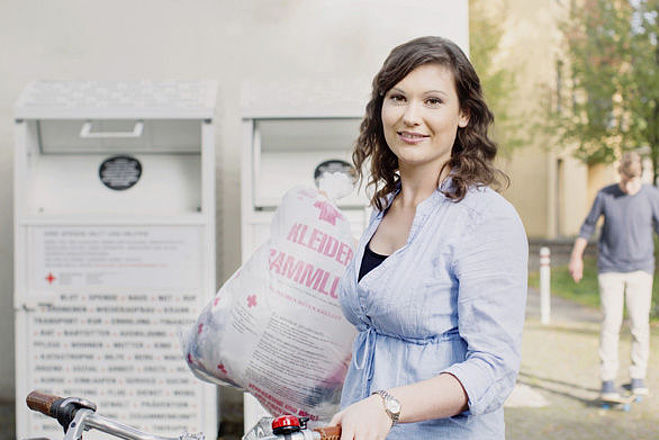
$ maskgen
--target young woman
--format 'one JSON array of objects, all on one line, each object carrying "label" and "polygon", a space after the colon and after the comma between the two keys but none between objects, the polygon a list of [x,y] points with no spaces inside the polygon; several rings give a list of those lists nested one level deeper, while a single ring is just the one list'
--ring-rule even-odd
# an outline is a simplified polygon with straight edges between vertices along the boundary
[{"label": "young woman", "polygon": [[483,100],[479,79],[464,53],[452,42],[439,37],[423,37],[394,48],[376,77],[352,160],[362,178],[362,165],[370,159],[370,183],[374,188],[374,214],[361,239],[355,257],[340,283],[340,299],[345,316],[359,331],[353,346],[353,355],[342,393],[342,409],[330,423],[342,425],[342,440],[397,439],[503,439],[505,434],[502,404],[514,387],[520,361],[520,347],[526,299],[528,247],[524,228],[514,208],[490,187],[508,179],[491,164],[498,148],[486,133],[494,118]]}]

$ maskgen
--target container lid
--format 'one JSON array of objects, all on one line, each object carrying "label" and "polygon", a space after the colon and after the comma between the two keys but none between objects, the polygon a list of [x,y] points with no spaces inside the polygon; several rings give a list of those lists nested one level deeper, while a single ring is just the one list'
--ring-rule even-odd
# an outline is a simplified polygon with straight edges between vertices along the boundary
[{"label": "container lid", "polygon": [[20,119],[213,119],[216,102],[217,81],[185,81],[181,80],[169,81],[70,81],[36,81],[31,83],[24,89],[15,105],[15,118]]}]

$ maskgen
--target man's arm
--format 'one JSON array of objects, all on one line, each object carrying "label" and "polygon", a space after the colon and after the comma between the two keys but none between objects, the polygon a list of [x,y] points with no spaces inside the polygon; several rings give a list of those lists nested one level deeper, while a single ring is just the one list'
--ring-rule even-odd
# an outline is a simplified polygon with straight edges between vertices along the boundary
[{"label": "man's arm", "polygon": [[583,255],[588,242],[584,237],[578,237],[575,241],[573,249],[571,255],[569,266],[569,271],[575,282],[579,282],[583,276]]},{"label": "man's arm", "polygon": [[650,192],[651,196],[650,201],[651,199],[651,204],[653,220],[653,226],[656,234],[659,235],[659,189],[652,185],[648,185]]},{"label": "man's arm", "polygon": [[602,192],[598,192],[590,211],[580,229],[579,235],[575,241],[571,255],[569,266],[570,273],[575,282],[579,282],[583,276],[583,254],[588,243],[588,239],[592,234],[595,229],[597,221],[603,212]]}]

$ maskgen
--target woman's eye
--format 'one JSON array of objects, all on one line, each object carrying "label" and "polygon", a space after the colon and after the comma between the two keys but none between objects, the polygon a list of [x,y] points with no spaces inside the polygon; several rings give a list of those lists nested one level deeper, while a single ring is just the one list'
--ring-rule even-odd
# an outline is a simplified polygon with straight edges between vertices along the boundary
[{"label": "woman's eye", "polygon": [[405,97],[401,95],[391,95],[390,98],[391,101],[395,103],[400,103],[405,102]]},{"label": "woman's eye", "polygon": [[441,99],[437,98],[427,98],[425,102],[426,102],[426,105],[433,106],[437,106],[441,104],[442,104],[443,101]]}]

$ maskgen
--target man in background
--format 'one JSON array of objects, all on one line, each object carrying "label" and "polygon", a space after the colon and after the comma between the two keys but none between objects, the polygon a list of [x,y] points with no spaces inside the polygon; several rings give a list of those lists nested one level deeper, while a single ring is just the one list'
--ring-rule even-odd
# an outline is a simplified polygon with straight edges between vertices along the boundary
[{"label": "man in background", "polygon": [[600,373],[602,382],[601,395],[604,400],[619,397],[615,382],[618,370],[618,347],[619,333],[623,318],[623,305],[625,301],[631,323],[632,343],[630,374],[632,392],[637,395],[648,395],[648,389],[645,382],[649,353],[649,315],[651,303],[653,275],[655,265],[654,254],[653,229],[659,234],[659,192],[653,185],[642,185],[642,161],[639,154],[631,152],[623,155],[619,165],[620,182],[603,188],[598,192],[592,207],[581,228],[572,251],[569,267],[573,279],[578,283],[583,275],[583,252],[600,216],[605,216],[599,241],[598,278],[603,317],[601,325],[599,353],[600,361]]}]

